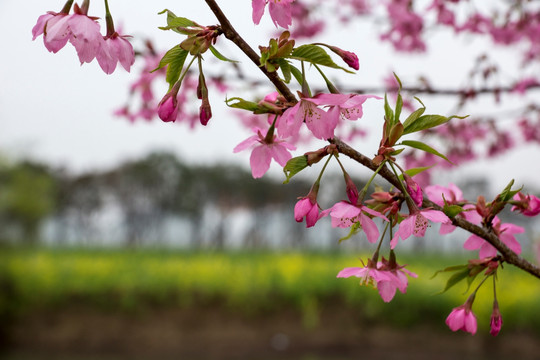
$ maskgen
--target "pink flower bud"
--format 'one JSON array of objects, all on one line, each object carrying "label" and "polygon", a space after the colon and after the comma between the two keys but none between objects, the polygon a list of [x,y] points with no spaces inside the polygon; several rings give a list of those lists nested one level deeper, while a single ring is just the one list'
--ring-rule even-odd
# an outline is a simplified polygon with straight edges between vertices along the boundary
[{"label": "pink flower bud", "polygon": [[493,311],[491,316],[490,325],[490,334],[493,336],[497,336],[501,329],[503,321],[502,322],[502,317],[498,306],[498,302],[495,300],[493,304]]},{"label": "pink flower bud", "polygon": [[533,195],[525,195],[520,192],[513,196],[513,200],[519,202],[519,203],[512,207],[511,211],[520,211],[523,215],[531,217],[540,214],[540,199]]},{"label": "pink flower bud", "polygon": [[447,318],[446,323],[452,331],[462,330],[470,333],[473,335],[477,332],[477,320],[474,314],[471,309],[472,303],[474,299],[474,295],[467,300],[465,304],[453,309]]},{"label": "pink flower bud", "polygon": [[421,187],[408,175],[404,172],[404,178],[406,183],[407,191],[417,206],[421,206],[423,201],[423,195]]},{"label": "pink flower bud", "polygon": [[203,98],[202,105],[201,103],[199,115],[200,115],[200,121],[203,126],[206,126],[209,120],[212,116],[211,107],[209,102],[207,98]]},{"label": "pink flower bud", "polygon": [[178,106],[176,98],[176,93],[172,94],[170,92],[165,95],[161,101],[158,106],[158,115],[162,121],[167,122],[175,122],[178,114]]}]

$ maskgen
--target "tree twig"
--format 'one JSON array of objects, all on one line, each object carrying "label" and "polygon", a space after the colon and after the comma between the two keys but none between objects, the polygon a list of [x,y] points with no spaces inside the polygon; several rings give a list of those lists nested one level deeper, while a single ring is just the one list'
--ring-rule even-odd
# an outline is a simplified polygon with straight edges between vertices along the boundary
[{"label": "tree twig", "polygon": [[264,66],[260,66],[260,57],[238,33],[231,24],[228,19],[214,0],[205,0],[207,4],[213,12],[220,23],[221,29],[226,38],[233,42],[238,48],[248,56],[252,61],[265,75],[274,85],[279,92],[291,103],[295,103],[298,101],[286,84],[281,81],[277,73],[278,72],[268,72]]}]

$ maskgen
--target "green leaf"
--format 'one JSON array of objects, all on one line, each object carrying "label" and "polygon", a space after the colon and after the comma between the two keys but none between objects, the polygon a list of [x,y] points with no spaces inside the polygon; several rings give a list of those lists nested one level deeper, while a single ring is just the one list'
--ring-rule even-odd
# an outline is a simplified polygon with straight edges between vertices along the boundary
[{"label": "green leaf", "polygon": [[445,204],[443,208],[443,211],[448,217],[453,218],[460,213],[464,211],[464,210],[461,206],[457,205],[449,205]]},{"label": "green leaf", "polygon": [[170,89],[179,78],[185,62],[187,56],[189,52],[181,48],[177,45],[168,51],[167,52],[160,61],[157,68],[151,71],[153,72],[158,70],[164,67],[164,66],[168,66],[166,74],[166,80],[169,85]]},{"label": "green leaf", "polygon": [[[434,166],[435,165],[430,165],[432,166],[422,167],[412,168],[405,171],[406,174],[412,177],[424,171],[428,170]],[[403,181],[403,174],[399,174],[399,179]]]},{"label": "green leaf", "polygon": [[289,160],[283,169],[286,179],[283,183],[285,184],[289,183],[290,179],[295,175],[304,169],[308,166],[307,159],[306,155],[301,155],[303,156],[294,157]]},{"label": "green leaf", "polygon": [[415,121],[425,112],[426,108],[424,107],[420,108],[419,108],[409,115],[407,118],[403,123],[404,128],[408,127],[411,123]]},{"label": "green leaf", "polygon": [[172,30],[178,33],[185,34],[187,33],[177,28],[180,27],[189,27],[198,26],[195,22],[183,17],[177,17],[171,10],[165,9],[157,14],[167,13],[167,26],[163,27],[159,27],[160,29],[165,30]]},{"label": "green leaf", "polygon": [[470,271],[466,265],[465,268],[462,270],[454,274],[448,279],[445,288],[438,294],[441,294],[445,292],[458,283],[465,279],[469,277],[469,271]]},{"label": "green leaf", "polygon": [[353,236],[359,232],[360,232],[361,228],[360,224],[359,222],[355,222],[350,228],[349,234],[339,239],[339,243],[348,240]]},{"label": "green leaf", "polygon": [[279,58],[278,63],[283,74],[284,80],[284,82],[288,84],[290,81],[292,77],[291,74],[291,66],[289,62],[285,59],[280,59]]},{"label": "green leaf", "polygon": [[[227,106],[240,109],[247,110],[254,112],[261,109],[261,108],[257,103],[245,100],[241,98],[237,97],[232,97],[234,98],[226,99],[225,101],[227,105]],[[237,101],[235,102],[233,104],[233,101]]]},{"label": "green leaf", "polygon": [[418,149],[432,154],[440,157],[452,164],[453,164],[447,157],[428,145],[422,142],[413,140],[403,140],[400,145],[403,145]]},{"label": "green leaf", "polygon": [[403,102],[402,97],[400,93],[398,93],[395,109],[395,114],[394,116],[396,124],[397,122],[398,124],[399,120],[403,105]]},{"label": "green leaf", "polygon": [[222,61],[237,63],[239,61],[232,60],[222,55],[214,46],[210,45],[209,49],[215,57]]},{"label": "green leaf", "polygon": [[394,114],[392,109],[389,105],[387,97],[387,95],[385,92],[385,102],[384,106],[385,112],[385,116],[389,123],[388,126],[387,131],[388,129],[387,133],[389,133],[389,131],[394,122]]},{"label": "green leaf", "polygon": [[436,271],[434,275],[430,278],[432,279],[436,277],[439,273],[446,272],[450,272],[460,270],[466,268],[468,268],[468,265],[456,265],[445,268],[446,269]]},{"label": "green leaf", "polygon": [[521,191],[523,188],[523,186],[516,190],[511,190],[511,186],[512,187],[514,183],[514,179],[512,179],[508,185],[507,185],[503,191],[499,196],[500,200],[504,202],[508,201],[512,199],[514,195]]},{"label": "green leaf", "polygon": [[424,115],[419,117],[415,120],[410,122],[404,129],[404,135],[407,134],[427,129],[443,124],[447,122],[453,118],[458,118],[463,119],[469,116],[460,117],[456,115],[448,117],[445,117],[441,115]]},{"label": "green leaf", "polygon": [[355,73],[345,68],[338,66],[327,53],[326,51],[317,45],[308,44],[297,47],[293,50],[291,54],[288,58],[309,62],[315,64],[321,65],[329,67],[343,70],[349,73]]}]

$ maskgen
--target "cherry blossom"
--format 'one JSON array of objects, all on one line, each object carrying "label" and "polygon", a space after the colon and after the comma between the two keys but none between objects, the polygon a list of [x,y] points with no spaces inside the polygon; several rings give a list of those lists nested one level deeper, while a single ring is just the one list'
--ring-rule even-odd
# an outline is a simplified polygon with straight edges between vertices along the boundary
[{"label": "cherry blossom", "polygon": [[388,219],[383,215],[363,205],[354,205],[351,203],[346,201],[342,201],[335,204],[330,210],[331,221],[333,227],[347,228],[353,225],[354,223],[359,222],[363,230],[366,234],[367,238],[370,243],[375,243],[378,239],[379,235],[379,231],[376,224],[368,215],[375,216],[388,221]]},{"label": "cherry blossom", "polygon": [[306,221],[306,227],[310,227],[314,226],[319,219],[323,217],[328,215],[329,210],[319,211],[319,206],[317,202],[317,195],[319,187],[319,183],[317,181],[313,186],[308,195],[300,199],[296,204],[294,208],[294,214],[296,222],[301,222],[305,217]]},{"label": "cherry blossom", "polygon": [[297,148],[281,139],[278,139],[278,135],[273,135],[273,128],[267,132],[267,136],[263,136],[261,130],[256,128],[255,130],[257,134],[250,137],[238,144],[232,151],[235,153],[242,151],[250,147],[255,144],[261,144],[253,148],[250,158],[250,163],[252,171],[252,176],[255,178],[260,178],[266,173],[270,166],[271,159],[273,158],[277,163],[283,167],[292,156],[288,150],[294,150]]},{"label": "cherry blossom", "polygon": [[104,38],[104,41],[97,54],[96,58],[103,71],[108,74],[112,74],[116,68],[118,61],[125,70],[129,72],[131,67],[135,61],[133,48],[130,42],[126,39],[127,36],[120,35],[116,32],[109,37]]},{"label": "cherry blossom", "polygon": [[424,210],[417,210],[408,215],[399,225],[399,229],[395,234],[391,241],[391,248],[394,249],[400,237],[403,241],[413,235],[419,237],[423,237],[429,224],[428,220],[433,222],[444,223],[450,223],[451,221],[442,211],[426,209]]},{"label": "cherry blossom", "polygon": [[[524,228],[510,223],[501,223],[499,218],[495,217],[492,227],[494,232],[500,239],[507,246],[518,255],[522,252],[521,246],[514,236],[514,234],[522,233],[526,230]],[[468,250],[475,250],[480,249],[479,254],[479,258],[482,259],[496,256],[497,252],[496,248],[479,236],[473,234],[464,243],[463,247]]]},{"label": "cherry blossom", "polygon": [[386,285],[382,285],[382,283],[387,283],[396,280],[386,271],[379,271],[371,259],[370,259],[367,266],[359,267],[351,267],[345,268],[338,273],[337,278],[347,278],[353,276],[360,278],[360,285],[371,285],[378,288],[379,293],[383,299],[389,299],[388,293],[390,289]]},{"label": "cherry blossom", "polygon": [[471,333],[473,336],[477,330],[477,320],[471,308],[473,302],[468,300],[465,304],[453,309],[447,318],[446,321],[447,326],[453,331],[457,331],[460,330]]},{"label": "cherry blossom", "polygon": [[535,196],[530,194],[526,195],[520,192],[516,193],[512,199],[518,203],[512,207],[511,211],[518,211],[523,215],[531,217],[540,214],[540,199]]}]

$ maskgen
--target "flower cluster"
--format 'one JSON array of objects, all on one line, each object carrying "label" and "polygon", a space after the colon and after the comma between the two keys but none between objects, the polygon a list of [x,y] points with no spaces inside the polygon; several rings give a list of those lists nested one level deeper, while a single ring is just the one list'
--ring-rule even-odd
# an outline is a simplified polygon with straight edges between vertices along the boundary
[{"label": "flower cluster", "polygon": [[134,62],[134,52],[127,35],[121,35],[115,31],[110,14],[107,18],[109,23],[106,36],[101,35],[100,26],[95,17],[88,16],[88,1],[84,2],[83,6],[74,5],[72,14],[69,13],[72,1],[68,1],[60,13],[50,11],[40,16],[32,30],[33,40],[42,34],[45,47],[51,52],[56,53],[64,47],[68,42],[74,46],[78,55],[81,64],[90,62],[96,59],[103,71],[108,74],[113,73],[118,63],[128,72]]}]

